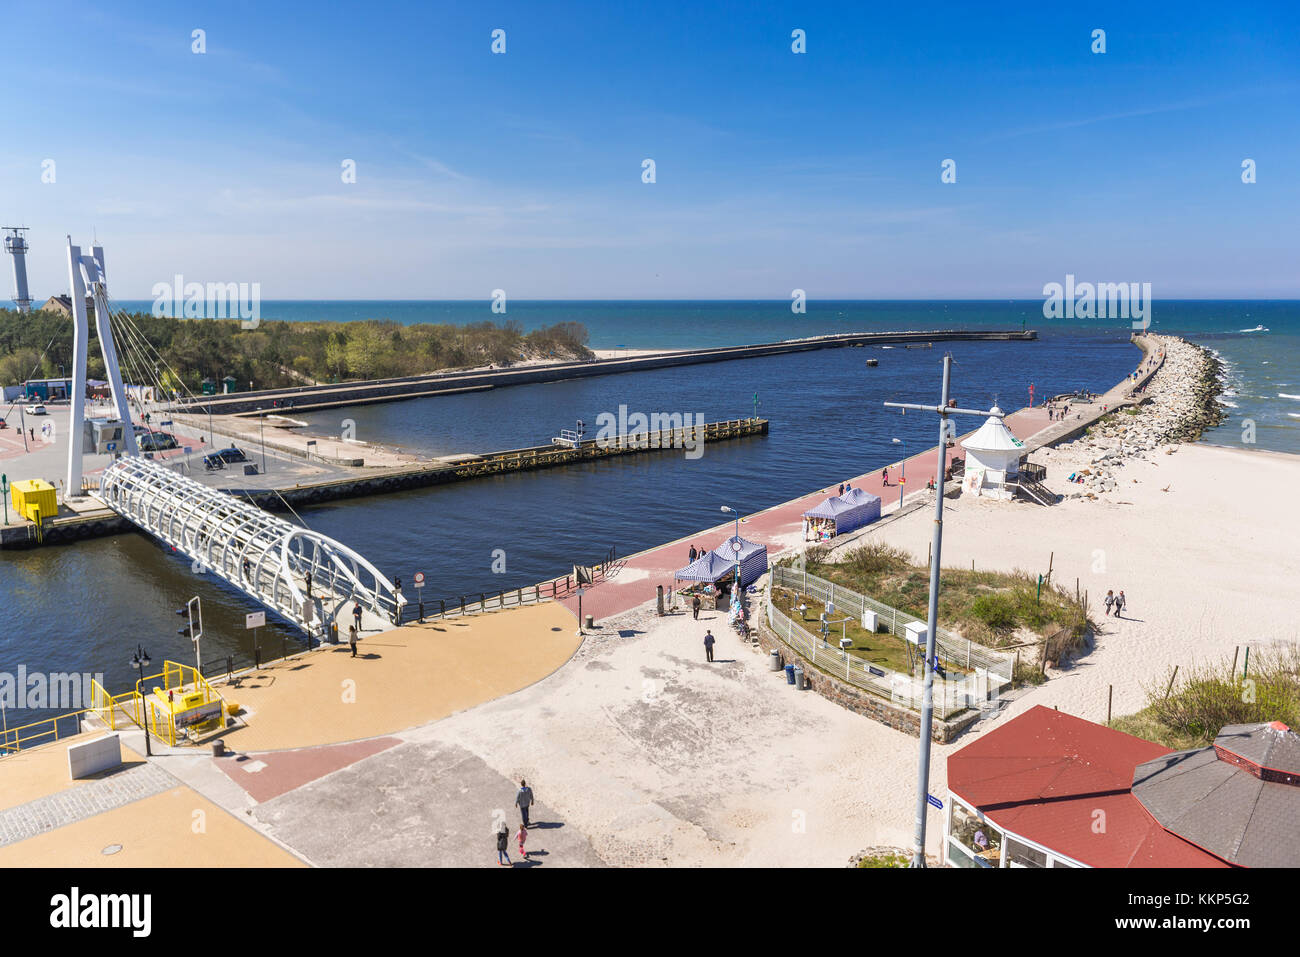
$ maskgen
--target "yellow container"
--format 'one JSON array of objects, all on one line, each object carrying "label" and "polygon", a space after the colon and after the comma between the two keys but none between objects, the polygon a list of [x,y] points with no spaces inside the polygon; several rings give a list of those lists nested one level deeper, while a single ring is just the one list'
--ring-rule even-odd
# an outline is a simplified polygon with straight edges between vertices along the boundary
[{"label": "yellow container", "polygon": [[39,479],[14,481],[11,486],[11,501],[18,513],[30,521],[37,521],[39,517],[48,519],[58,514],[57,493],[55,487],[49,483]]}]

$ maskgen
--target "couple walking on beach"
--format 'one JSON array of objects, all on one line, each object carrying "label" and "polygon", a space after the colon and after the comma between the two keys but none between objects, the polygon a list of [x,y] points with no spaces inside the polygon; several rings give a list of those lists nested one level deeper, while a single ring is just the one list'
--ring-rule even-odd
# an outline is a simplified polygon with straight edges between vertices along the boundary
[{"label": "couple walking on beach", "polygon": [[1116,597],[1113,590],[1109,590],[1104,602],[1106,609],[1106,615],[1110,616],[1112,608],[1114,609],[1115,617],[1120,618],[1123,610],[1126,605],[1126,597],[1122,589]]}]

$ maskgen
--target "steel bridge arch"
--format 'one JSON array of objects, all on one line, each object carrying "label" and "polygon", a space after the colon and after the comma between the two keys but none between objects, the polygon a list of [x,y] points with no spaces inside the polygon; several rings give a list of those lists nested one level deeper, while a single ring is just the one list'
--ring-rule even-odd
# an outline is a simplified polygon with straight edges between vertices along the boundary
[{"label": "steel bridge arch", "polygon": [[[383,573],[356,551],[329,537],[291,523],[229,493],[214,490],[155,461],[131,455],[112,463],[100,477],[98,497],[111,509],[311,635],[324,636],[330,624],[348,615],[354,603],[387,622],[397,623],[406,600]],[[307,596],[307,578],[311,578],[312,594]]]}]

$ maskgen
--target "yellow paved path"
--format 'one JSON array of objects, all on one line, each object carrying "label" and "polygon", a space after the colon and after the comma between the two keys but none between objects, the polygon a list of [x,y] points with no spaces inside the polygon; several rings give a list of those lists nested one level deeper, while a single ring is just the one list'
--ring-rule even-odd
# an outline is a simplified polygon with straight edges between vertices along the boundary
[{"label": "yellow paved path", "polygon": [[[0,867],[301,867],[304,863],[272,841],[185,786],[178,787],[19,842],[0,847]],[[121,845],[121,850],[111,855],[103,853],[109,845]]]},{"label": "yellow paved path", "polygon": [[550,674],[567,661],[580,644],[573,615],[557,603],[547,602],[522,608],[408,626],[362,638],[355,660],[346,643],[268,667],[217,687],[223,696],[244,706],[247,726],[222,733],[228,747],[247,752],[295,748],[374,737],[410,728],[519,690]]}]

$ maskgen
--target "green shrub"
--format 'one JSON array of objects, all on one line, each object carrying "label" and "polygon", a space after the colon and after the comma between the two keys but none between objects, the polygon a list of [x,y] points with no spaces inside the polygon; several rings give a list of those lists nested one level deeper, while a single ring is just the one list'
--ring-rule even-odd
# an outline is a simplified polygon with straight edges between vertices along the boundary
[{"label": "green shrub", "polygon": [[1001,593],[990,593],[975,598],[970,607],[971,614],[978,620],[992,629],[1004,629],[1012,627],[1015,623],[1017,615],[1017,604],[1011,597]]}]

